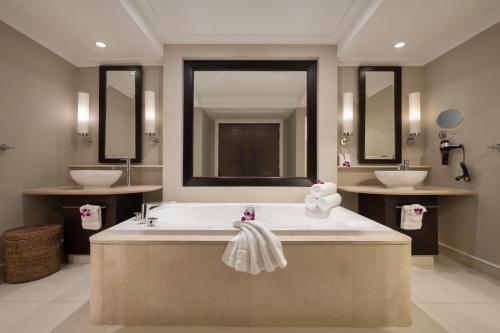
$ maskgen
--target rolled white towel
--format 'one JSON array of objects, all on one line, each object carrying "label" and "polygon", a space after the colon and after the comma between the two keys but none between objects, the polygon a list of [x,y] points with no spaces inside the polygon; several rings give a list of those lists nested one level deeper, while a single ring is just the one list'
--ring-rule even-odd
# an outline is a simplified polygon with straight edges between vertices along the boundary
[{"label": "rolled white towel", "polygon": [[318,206],[318,198],[311,194],[307,194],[305,198],[305,206],[310,209],[313,209]]},{"label": "rolled white towel", "polygon": [[311,186],[311,188],[310,193],[317,198],[326,196],[337,192],[337,186],[335,183],[331,182],[327,182],[323,184],[315,184]]},{"label": "rolled white towel", "polygon": [[341,194],[336,193],[323,197],[317,199],[317,206],[324,212],[330,209],[335,207],[340,206],[342,199],[340,195]]}]

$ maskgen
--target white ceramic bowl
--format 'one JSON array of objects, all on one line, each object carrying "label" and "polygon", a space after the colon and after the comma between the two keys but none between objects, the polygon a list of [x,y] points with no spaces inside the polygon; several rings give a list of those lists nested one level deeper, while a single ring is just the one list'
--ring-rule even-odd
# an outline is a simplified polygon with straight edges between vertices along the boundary
[{"label": "white ceramic bowl", "polygon": [[374,171],[376,178],[381,182],[388,188],[409,189],[413,189],[417,185],[421,184],[427,176],[428,171],[410,170],[412,171]]},{"label": "white ceramic bowl", "polygon": [[73,180],[84,187],[84,189],[93,188],[108,188],[118,180],[121,176],[123,172],[122,170],[70,170],[70,175]]}]

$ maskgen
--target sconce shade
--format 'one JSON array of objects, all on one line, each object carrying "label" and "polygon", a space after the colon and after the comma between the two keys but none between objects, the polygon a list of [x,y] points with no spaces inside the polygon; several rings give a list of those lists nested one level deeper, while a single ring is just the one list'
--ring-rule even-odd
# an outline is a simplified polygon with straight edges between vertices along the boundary
[{"label": "sconce shade", "polygon": [[420,92],[414,92],[409,94],[409,132],[412,134],[421,134],[421,119],[420,96]]},{"label": "sconce shade", "polygon": [[89,131],[89,94],[84,92],[78,92],[78,98],[77,129],[77,133],[83,135],[88,135]]},{"label": "sconce shade", "polygon": [[155,93],[152,91],[145,91],[145,133],[148,134],[155,134],[156,132],[156,122],[155,115],[156,117],[155,102]]},{"label": "sconce shade", "polygon": [[353,131],[353,98],[353,93],[351,92],[345,92],[343,95],[343,133],[352,133]]}]

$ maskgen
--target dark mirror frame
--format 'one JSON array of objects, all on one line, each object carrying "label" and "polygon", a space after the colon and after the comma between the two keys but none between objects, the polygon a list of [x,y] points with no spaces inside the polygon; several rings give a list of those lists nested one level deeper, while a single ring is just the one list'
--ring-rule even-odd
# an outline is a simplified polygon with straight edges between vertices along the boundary
[{"label": "dark mirror frame", "polygon": [[133,163],[140,163],[142,159],[142,94],[143,96],[142,87],[142,66],[130,65],[120,66],[110,65],[99,66],[99,163],[124,163],[121,159],[106,158],[105,151],[106,129],[106,93],[107,73],[110,71],[135,71],[135,146],[136,158],[130,160]]},{"label": "dark mirror frame", "polygon": [[[358,83],[359,89],[358,97],[359,105],[359,137],[358,158],[359,164],[365,164],[369,163],[376,164],[400,164],[402,160],[402,101],[401,66],[359,66],[359,79]],[[391,159],[369,159],[365,158],[365,153],[366,105],[365,95],[366,93],[366,72],[373,72],[375,71],[394,72],[395,83],[394,100],[395,142],[395,158]]]},{"label": "dark mirror frame", "polygon": [[[304,187],[311,186],[317,178],[317,69],[317,60],[184,60],[184,120],[183,163],[183,186],[291,186]],[[194,102],[193,98],[194,90],[194,71],[307,71],[307,177],[193,177],[193,134]]]}]

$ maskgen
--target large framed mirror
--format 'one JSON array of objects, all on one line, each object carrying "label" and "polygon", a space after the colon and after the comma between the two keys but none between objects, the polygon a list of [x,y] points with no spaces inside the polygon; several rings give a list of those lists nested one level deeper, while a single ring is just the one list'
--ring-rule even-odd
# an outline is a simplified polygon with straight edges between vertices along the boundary
[{"label": "large framed mirror", "polygon": [[184,133],[183,182],[185,186],[310,186],[316,178],[316,114],[317,92],[317,61],[301,61],[185,60],[184,65]]},{"label": "large framed mirror", "polygon": [[99,71],[99,163],[123,163],[123,159],[130,158],[133,163],[141,163],[141,148],[142,144],[141,140],[142,118],[142,66],[100,66]]},{"label": "large framed mirror", "polygon": [[402,155],[402,127],[401,104],[401,67],[391,66],[360,66],[359,71],[359,138],[358,157],[359,163],[392,164],[401,163]]}]

